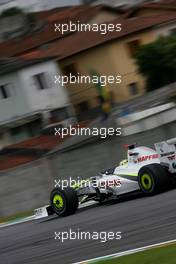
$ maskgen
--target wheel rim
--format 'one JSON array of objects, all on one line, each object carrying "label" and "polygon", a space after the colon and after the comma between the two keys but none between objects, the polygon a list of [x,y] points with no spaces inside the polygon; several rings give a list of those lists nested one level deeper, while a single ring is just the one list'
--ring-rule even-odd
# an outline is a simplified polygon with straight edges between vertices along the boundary
[{"label": "wheel rim", "polygon": [[53,198],[53,203],[54,207],[58,209],[62,209],[64,206],[64,202],[63,197],[59,194],[55,194]]},{"label": "wheel rim", "polygon": [[149,191],[152,189],[153,185],[153,180],[151,176],[148,174],[146,173],[142,175],[141,178],[141,184],[144,190]]}]

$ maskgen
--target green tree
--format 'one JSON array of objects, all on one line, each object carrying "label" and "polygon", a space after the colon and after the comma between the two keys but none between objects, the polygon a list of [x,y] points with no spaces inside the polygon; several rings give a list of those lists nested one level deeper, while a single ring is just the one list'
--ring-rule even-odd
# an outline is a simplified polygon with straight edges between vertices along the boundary
[{"label": "green tree", "polygon": [[154,42],[149,44],[142,45],[137,51],[135,55],[135,59],[139,69],[139,72],[143,74],[146,79],[146,87],[148,91],[150,91],[156,89],[173,82],[176,82],[176,36],[172,35],[170,35],[166,37],[161,37]]},{"label": "green tree", "polygon": [[21,8],[15,7],[13,7],[5,10],[1,13],[1,17],[14,16],[15,15],[24,14],[23,10]]},{"label": "green tree", "polygon": [[17,15],[21,15],[26,16],[26,18],[28,22],[28,25],[29,23],[32,27],[36,22],[36,20],[34,15],[32,14],[34,13],[27,13],[22,9],[18,7],[13,7],[8,9],[7,9],[3,11],[0,15],[0,18],[8,17],[12,17]]}]

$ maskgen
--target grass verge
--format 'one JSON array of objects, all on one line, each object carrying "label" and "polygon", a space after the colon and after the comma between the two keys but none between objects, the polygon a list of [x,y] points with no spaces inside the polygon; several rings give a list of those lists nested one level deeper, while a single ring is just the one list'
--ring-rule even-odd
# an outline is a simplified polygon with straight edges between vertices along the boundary
[{"label": "grass verge", "polygon": [[21,218],[27,217],[33,215],[33,210],[29,210],[31,211],[27,211],[25,212],[19,213],[12,215],[4,217],[0,217],[0,224],[7,222],[8,222],[20,219]]},{"label": "grass verge", "polygon": [[176,262],[176,244],[172,244],[170,245],[164,246],[160,246],[160,247],[148,250],[142,252],[129,255],[116,258],[113,259],[96,262],[93,263],[102,264],[138,264],[136,263],[143,264],[175,264]]}]

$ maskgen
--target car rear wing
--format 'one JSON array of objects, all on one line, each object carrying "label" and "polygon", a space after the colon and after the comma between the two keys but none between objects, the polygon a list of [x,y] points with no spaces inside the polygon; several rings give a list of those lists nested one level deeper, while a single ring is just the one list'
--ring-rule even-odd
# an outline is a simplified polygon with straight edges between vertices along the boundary
[{"label": "car rear wing", "polygon": [[161,142],[159,142],[155,144],[156,152],[158,153],[159,157],[160,160],[162,164],[166,165],[171,173],[176,173],[176,138],[174,138]]}]

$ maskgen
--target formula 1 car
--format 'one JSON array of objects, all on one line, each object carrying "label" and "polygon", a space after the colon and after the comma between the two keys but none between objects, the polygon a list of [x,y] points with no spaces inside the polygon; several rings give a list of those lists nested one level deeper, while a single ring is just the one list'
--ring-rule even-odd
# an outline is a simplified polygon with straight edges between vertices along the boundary
[{"label": "formula 1 car", "polygon": [[135,144],[129,145],[127,153],[127,159],[120,162],[119,166],[105,171],[96,176],[86,180],[84,180],[73,186],[62,189],[57,187],[52,190],[50,196],[50,206],[46,209],[51,213],[49,214],[55,213],[60,216],[66,216],[76,212],[80,204],[93,200],[100,202],[111,199],[117,199],[120,195],[137,191],[142,192],[147,195],[153,195],[165,191],[176,184],[176,138],[174,138],[169,140],[161,142],[155,144],[155,150],[147,147],[139,147]]}]

